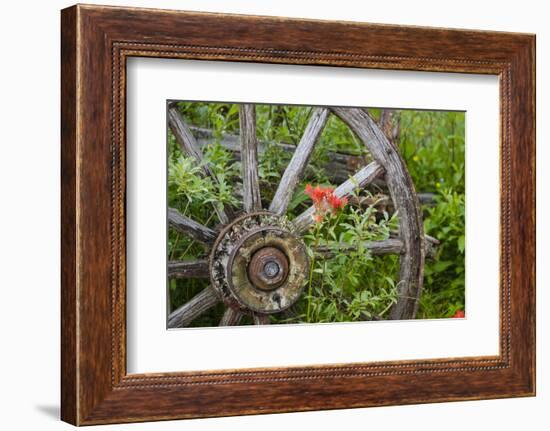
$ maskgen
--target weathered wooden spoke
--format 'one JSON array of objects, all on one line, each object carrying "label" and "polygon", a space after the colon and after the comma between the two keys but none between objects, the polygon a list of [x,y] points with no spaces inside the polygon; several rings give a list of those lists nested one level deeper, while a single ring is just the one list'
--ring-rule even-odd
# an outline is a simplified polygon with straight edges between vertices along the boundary
[{"label": "weathered wooden spoke", "polygon": [[331,108],[335,114],[348,125],[358,138],[362,140],[377,163],[384,168],[386,182],[395,207],[399,215],[399,230],[400,238],[403,242],[404,251],[401,255],[400,278],[397,303],[391,308],[390,319],[401,319],[414,318],[418,307],[423,279],[424,255],[424,237],[421,214],[418,200],[412,180],[407,170],[405,163],[396,148],[391,144],[382,130],[365,110],[354,108],[337,108]]},{"label": "weathered wooden spoke", "polygon": [[269,315],[257,313],[254,313],[252,317],[253,317],[253,324],[256,325],[268,325],[270,324],[270,320]]},{"label": "weathered wooden spoke", "polygon": [[241,104],[239,108],[240,134],[241,150],[241,157],[243,184],[243,196],[244,208],[246,212],[260,211],[262,207],[259,184],[257,150],[256,125],[256,118],[255,105],[251,104]]},{"label": "weathered wooden spoke", "polygon": [[[363,242],[360,246],[369,251],[373,255],[401,254],[403,251],[403,241],[397,238],[389,238],[385,240]],[[354,244],[339,244],[339,245],[328,247],[323,245],[319,246],[314,250],[317,256],[324,258],[332,258],[336,253],[344,253],[358,250],[358,246]]]},{"label": "weathered wooden spoke", "polygon": [[[337,187],[334,191],[335,195],[341,198],[350,194],[357,188],[364,188],[385,171],[380,164],[376,162],[372,162],[364,167],[349,179]],[[314,207],[312,206],[293,219],[293,223],[299,232],[304,232],[313,222]]]},{"label": "weathered wooden spoke", "polygon": [[[400,255],[405,252],[403,241],[398,238],[388,238],[388,239],[376,241],[366,241],[361,243],[361,247],[368,250],[374,256],[382,256],[392,254]],[[338,245],[329,247],[322,245],[319,246],[314,250],[317,257],[326,259],[334,257],[336,253],[344,253],[358,250],[358,246],[354,244],[340,244]],[[425,256],[433,257],[435,251],[435,247],[440,243],[434,238],[426,236],[425,237]]]},{"label": "weathered wooden spoke", "polygon": [[220,301],[215,289],[209,286],[196,295],[189,301],[168,315],[168,327],[171,328],[186,327],[195,319],[215,305]]},{"label": "weathered wooden spoke", "polygon": [[[201,165],[204,172],[212,178],[214,182],[218,183],[217,177],[205,161],[204,156],[192,133],[179,112],[175,106],[168,106],[168,123],[182,151],[191,157],[192,157]],[[232,212],[230,208],[219,204],[215,204],[214,207],[219,219],[221,223],[225,224],[229,222],[232,217]]]},{"label": "weathered wooden spoke", "polygon": [[227,307],[219,323],[219,326],[235,326],[239,324],[243,316],[243,314],[238,311],[237,311],[230,307]]},{"label": "weathered wooden spoke", "polygon": [[208,261],[205,259],[200,259],[198,260],[176,261],[168,261],[168,278],[209,278],[209,272]]},{"label": "weathered wooden spoke", "polygon": [[169,225],[179,232],[183,233],[200,242],[205,244],[210,245],[214,242],[218,234],[213,230],[181,214],[180,212],[173,208],[168,208],[168,219]]},{"label": "weathered wooden spoke", "polygon": [[325,108],[316,108],[312,113],[309,122],[295,151],[282,177],[270,206],[269,210],[275,214],[282,215],[286,212],[295,190],[298,184],[302,178],[315,145],[327,121],[330,111]]}]

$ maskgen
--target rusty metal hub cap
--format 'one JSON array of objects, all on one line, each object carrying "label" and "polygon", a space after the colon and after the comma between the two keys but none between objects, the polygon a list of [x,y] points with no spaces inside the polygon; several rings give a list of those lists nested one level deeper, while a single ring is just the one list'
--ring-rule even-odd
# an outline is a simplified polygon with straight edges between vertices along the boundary
[{"label": "rusty metal hub cap", "polygon": [[288,308],[298,300],[305,284],[309,270],[309,260],[306,247],[301,238],[292,232],[292,225],[285,219],[268,212],[258,212],[239,217],[221,231],[215,243],[210,256],[210,277],[212,283],[226,304],[243,312],[251,312],[267,314],[277,313]]}]

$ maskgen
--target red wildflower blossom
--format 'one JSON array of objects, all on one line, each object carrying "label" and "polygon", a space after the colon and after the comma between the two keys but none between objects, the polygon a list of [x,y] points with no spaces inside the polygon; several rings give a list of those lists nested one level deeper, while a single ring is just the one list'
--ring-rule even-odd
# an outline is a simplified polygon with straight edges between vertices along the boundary
[{"label": "red wildflower blossom", "polygon": [[465,312],[462,310],[457,310],[455,314],[451,317],[454,318],[464,318],[465,316]]},{"label": "red wildflower blossom", "polygon": [[305,193],[313,200],[314,204],[318,205],[323,203],[323,200],[327,199],[333,192],[333,188],[324,188],[320,186],[312,187],[309,183],[305,189]]},{"label": "red wildflower blossom", "polygon": [[317,186],[313,187],[308,183],[305,188],[305,193],[313,200],[315,211],[313,218],[316,223],[320,223],[328,213],[335,213],[339,210],[343,209],[348,202],[346,197],[340,198],[334,194],[334,189],[330,187],[325,187]]},{"label": "red wildflower blossom", "polygon": [[328,198],[329,204],[332,208],[334,210],[340,210],[344,208],[344,207],[347,203],[347,199],[346,197],[340,198],[333,194],[331,194]]}]

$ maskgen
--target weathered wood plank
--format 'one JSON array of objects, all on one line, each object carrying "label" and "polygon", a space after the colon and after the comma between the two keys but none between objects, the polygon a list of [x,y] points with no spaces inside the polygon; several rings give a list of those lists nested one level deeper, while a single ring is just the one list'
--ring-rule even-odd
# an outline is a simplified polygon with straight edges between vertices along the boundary
[{"label": "weathered wood plank", "polygon": [[185,216],[175,209],[168,207],[168,221],[170,226],[179,231],[202,243],[209,245],[213,244],[218,234],[213,230]]},{"label": "weathered wood plank", "polygon": [[254,104],[240,104],[239,109],[240,135],[241,153],[241,158],[243,185],[243,198],[244,208],[246,212],[251,212],[258,211],[262,209],[259,181],[257,150],[256,125],[256,113]]},{"label": "weathered wood plank", "polygon": [[[187,125],[176,107],[172,105],[168,107],[168,124],[183,152],[194,158],[202,167],[205,173],[211,177],[214,182],[218,183],[218,180],[216,176],[205,161],[204,156],[191,131]],[[215,204],[214,208],[221,223],[228,224],[232,217],[232,212],[230,208],[221,204]]]},{"label": "weathered wood plank", "polygon": [[239,324],[243,316],[240,312],[235,310],[232,308],[228,307],[225,311],[219,323],[219,326],[235,326]]},{"label": "weathered wood plank", "polygon": [[296,149],[281,179],[273,199],[270,205],[269,210],[274,213],[281,215],[285,214],[295,191],[296,187],[302,178],[315,145],[319,138],[323,129],[326,124],[330,111],[326,108],[315,108],[311,115],[308,124]]},{"label": "weathered wood plank", "polygon": [[[338,152],[329,152],[327,156],[328,161],[322,166],[331,181],[337,184],[345,181],[357,171],[365,162],[364,157]],[[190,129],[197,140],[198,145],[202,149],[206,146],[218,142],[225,148],[234,154],[235,160],[240,160],[240,148],[239,137],[235,135],[226,134],[219,140],[215,138],[212,130],[198,127],[190,126]],[[286,152],[292,153],[298,148],[294,145],[282,142],[265,142],[258,139],[258,154],[264,153],[267,145],[275,145]],[[435,205],[435,194],[428,192],[419,192],[418,197],[422,205]],[[395,124],[400,125],[394,113],[394,126],[392,131],[393,142],[398,142],[399,136],[399,129]],[[388,191],[383,177],[373,181],[373,185],[381,189],[381,191]],[[239,195],[239,188],[235,191]]]},{"label": "weathered wood plank", "polygon": [[168,328],[186,327],[195,319],[212,307],[217,304],[220,300],[215,290],[212,286],[208,286],[183,305],[168,315]]},{"label": "weathered wood plank", "polygon": [[398,300],[390,312],[390,319],[414,318],[417,310],[423,281],[424,251],[424,240],[422,220],[419,203],[412,180],[407,170],[405,163],[399,153],[367,112],[357,108],[346,108],[334,107],[333,112],[340,117],[365,144],[375,161],[384,168],[386,182],[395,207],[399,214],[399,235],[404,244],[404,251],[401,257],[400,281],[398,285]]},{"label": "weathered wood plank", "polygon": [[169,261],[167,267],[167,274],[169,278],[209,278],[209,267],[207,259],[200,259],[198,260],[176,261]]},{"label": "weathered wood plank", "polygon": [[[348,195],[353,192],[354,189],[359,188],[363,188],[384,172],[384,170],[380,164],[376,162],[371,162],[346,181],[338,186],[334,191],[335,195],[341,198]],[[314,207],[311,206],[294,219],[293,223],[298,232],[304,232],[313,222]]]},{"label": "weathered wood plank", "polygon": [[[341,152],[335,152],[329,151],[327,158],[322,167],[331,180],[335,183],[339,183],[344,181],[350,177],[359,167],[365,164],[365,157]],[[188,126],[196,138],[199,148],[203,149],[206,146],[218,142],[225,148],[233,153],[236,161],[241,159],[241,152],[239,136],[230,134],[226,134],[220,139],[216,138],[212,130],[193,126]],[[297,147],[293,144],[284,142],[274,141],[266,141],[258,140],[258,154],[262,154],[271,144],[288,153],[294,153]],[[307,177],[307,169],[305,174]]]}]

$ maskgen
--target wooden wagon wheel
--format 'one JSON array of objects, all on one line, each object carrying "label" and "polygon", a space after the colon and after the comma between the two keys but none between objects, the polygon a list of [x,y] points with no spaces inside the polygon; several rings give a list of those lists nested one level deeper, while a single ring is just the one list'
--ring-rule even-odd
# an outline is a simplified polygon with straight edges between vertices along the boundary
[{"label": "wooden wagon wheel", "polygon": [[[289,222],[284,216],[297,186],[302,178],[314,147],[330,115],[337,115],[366,146],[374,160],[336,188],[334,192],[339,198],[348,195],[358,188],[364,188],[377,178],[384,176],[395,208],[399,216],[399,234],[397,238],[364,244],[375,254],[400,254],[400,280],[397,286],[397,300],[390,310],[389,319],[411,319],[416,315],[423,279],[424,253],[424,236],[418,199],[412,181],[402,157],[378,125],[365,110],[357,108],[314,108],[303,135],[282,177],[268,210],[263,210],[260,197],[257,150],[255,105],[242,104],[239,109],[243,188],[244,214],[235,218],[231,209],[220,204],[215,209],[222,227],[216,231],[189,218],[170,208],[167,213],[170,227],[209,247],[209,259],[168,262],[168,277],[193,277],[210,279],[210,285],[168,315],[168,328],[188,326],[193,320],[221,301],[227,306],[219,326],[237,325],[245,314],[251,315],[255,324],[269,324],[269,315],[285,310],[298,300],[306,283],[310,262],[301,236],[313,222],[313,206]],[[216,181],[216,177],[205,162],[200,148],[175,106],[170,106],[168,110],[169,125],[183,152],[192,157],[203,166],[204,172]]]}]

